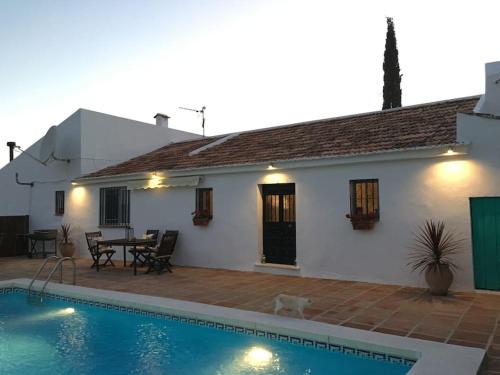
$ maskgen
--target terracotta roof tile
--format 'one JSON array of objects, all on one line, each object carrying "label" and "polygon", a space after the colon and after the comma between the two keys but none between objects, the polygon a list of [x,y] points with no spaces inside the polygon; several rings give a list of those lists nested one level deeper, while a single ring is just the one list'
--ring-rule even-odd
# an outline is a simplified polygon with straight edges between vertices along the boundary
[{"label": "terracotta roof tile", "polygon": [[224,137],[219,136],[169,144],[161,148],[119,164],[95,172],[84,177],[94,177],[160,170],[174,170],[214,166],[233,165],[294,159],[347,155],[456,143],[456,116],[459,112],[464,113],[471,112],[479,97],[471,97],[371,113],[315,121],[252,131],[242,133],[193,155],[189,153]]}]

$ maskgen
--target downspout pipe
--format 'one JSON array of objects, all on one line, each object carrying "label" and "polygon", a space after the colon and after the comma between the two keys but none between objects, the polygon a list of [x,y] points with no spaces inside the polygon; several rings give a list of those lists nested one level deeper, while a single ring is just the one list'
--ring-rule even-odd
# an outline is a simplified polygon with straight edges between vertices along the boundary
[{"label": "downspout pipe", "polygon": [[20,182],[19,179],[17,171],[15,175],[16,181],[16,183],[19,185],[28,186],[33,187],[34,186],[34,182]]}]

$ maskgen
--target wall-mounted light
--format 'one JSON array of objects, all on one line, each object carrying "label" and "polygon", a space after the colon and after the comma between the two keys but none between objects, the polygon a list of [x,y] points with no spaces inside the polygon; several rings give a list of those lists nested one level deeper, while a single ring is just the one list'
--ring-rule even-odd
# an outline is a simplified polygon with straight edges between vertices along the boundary
[{"label": "wall-mounted light", "polygon": [[454,149],[450,147],[445,154],[445,155],[450,156],[457,155],[458,153],[453,150]]},{"label": "wall-mounted light", "polygon": [[76,186],[78,185],[78,183],[73,181],[72,183],[71,181],[71,185]]},{"label": "wall-mounted light", "polygon": [[272,164],[274,163],[270,163],[267,168],[269,170],[273,170],[277,168]]},{"label": "wall-mounted light", "polygon": [[158,172],[153,172],[152,176],[151,177],[148,182],[148,187],[151,188],[157,188],[162,184],[163,178],[156,173]]}]

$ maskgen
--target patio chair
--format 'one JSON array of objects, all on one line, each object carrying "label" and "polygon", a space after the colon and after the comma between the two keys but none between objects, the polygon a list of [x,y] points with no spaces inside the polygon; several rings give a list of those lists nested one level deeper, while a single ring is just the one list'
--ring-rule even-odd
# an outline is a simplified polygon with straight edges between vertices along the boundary
[{"label": "patio chair", "polygon": [[143,234],[143,239],[150,238],[155,240],[155,246],[138,246],[133,249],[128,250],[134,257],[134,261],[129,266],[133,266],[135,261],[136,263],[137,261],[139,266],[143,266],[146,262],[147,258],[147,254],[148,254],[152,251],[157,251],[158,247],[158,239],[160,230],[154,229],[156,230],[148,229],[144,235]]},{"label": "patio chair", "polygon": [[157,250],[150,251],[147,257],[146,261],[149,267],[146,273],[148,273],[154,270],[159,274],[165,269],[169,272],[172,272],[171,267],[173,266],[170,262],[171,257],[174,251],[179,231],[167,231],[163,235]]},{"label": "patio chair", "polygon": [[[99,230],[98,232],[85,232],[85,235],[88,246],[89,251],[93,260],[93,265],[92,263],[91,268],[96,267],[96,270],[99,271],[99,267],[104,267],[108,265],[108,263],[114,267],[115,267],[114,263],[112,262],[111,257],[117,252],[110,247],[105,247],[97,245],[97,241],[102,239],[102,234]],[[103,264],[100,260],[103,254],[106,258]]]}]

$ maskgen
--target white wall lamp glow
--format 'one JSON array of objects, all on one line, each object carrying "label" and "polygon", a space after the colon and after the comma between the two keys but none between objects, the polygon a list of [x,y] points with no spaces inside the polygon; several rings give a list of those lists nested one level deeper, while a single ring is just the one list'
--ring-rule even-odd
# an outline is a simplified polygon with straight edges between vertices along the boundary
[{"label": "white wall lamp glow", "polygon": [[449,156],[457,155],[458,153],[455,151],[454,150],[452,147],[449,147],[447,151],[444,155]]}]

